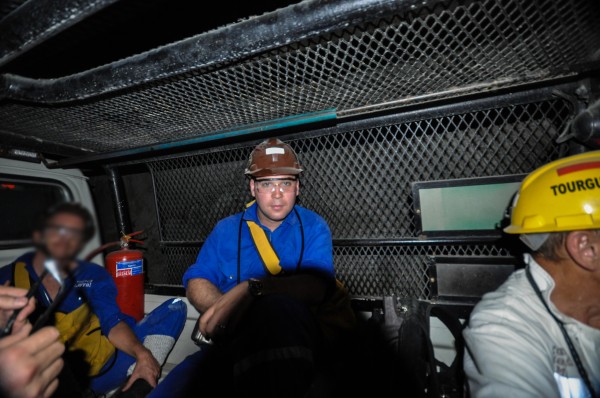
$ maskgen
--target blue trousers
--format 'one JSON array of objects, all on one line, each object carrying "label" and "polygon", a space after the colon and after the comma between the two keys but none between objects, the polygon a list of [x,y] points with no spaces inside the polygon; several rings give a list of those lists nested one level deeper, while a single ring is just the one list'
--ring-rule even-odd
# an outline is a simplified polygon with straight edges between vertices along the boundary
[{"label": "blue trousers", "polygon": [[[173,298],[166,301],[147,315],[132,328],[134,333],[142,343],[148,335],[166,335],[172,337],[177,341],[183,329],[187,315],[187,306],[183,300],[177,298]],[[98,394],[106,393],[115,389],[124,384],[127,379],[127,371],[131,365],[135,362],[134,358],[123,352],[117,350],[111,359],[109,359],[98,375],[91,380],[91,389]]]}]

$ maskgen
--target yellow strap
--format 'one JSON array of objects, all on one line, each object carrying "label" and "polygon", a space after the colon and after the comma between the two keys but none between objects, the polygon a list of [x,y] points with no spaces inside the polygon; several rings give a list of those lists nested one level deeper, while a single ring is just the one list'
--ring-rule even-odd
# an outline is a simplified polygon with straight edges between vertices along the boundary
[{"label": "yellow strap", "polygon": [[277,254],[271,245],[264,230],[259,225],[252,221],[247,220],[246,222],[248,226],[255,245],[266,269],[272,275],[277,275],[282,271],[282,267],[280,265],[280,260]]},{"label": "yellow strap", "polygon": [[26,268],[26,263],[22,262],[15,263],[14,280],[15,286],[21,288],[26,289],[30,289],[30,280],[29,273]]},{"label": "yellow strap", "polygon": [[90,376],[97,375],[108,361],[113,355],[116,349],[101,331],[99,318],[93,312],[89,304],[85,303],[69,313],[55,312],[55,326],[59,331],[62,342],[66,344],[68,351],[77,352],[78,355],[83,354],[85,362],[91,367],[88,371]]}]

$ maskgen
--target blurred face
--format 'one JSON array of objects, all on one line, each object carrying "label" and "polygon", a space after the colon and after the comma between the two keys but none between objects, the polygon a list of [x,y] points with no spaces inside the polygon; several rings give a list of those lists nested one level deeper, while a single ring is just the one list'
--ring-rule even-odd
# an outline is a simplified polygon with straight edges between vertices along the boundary
[{"label": "blurred face", "polygon": [[45,246],[51,257],[64,265],[75,259],[78,254],[84,246],[84,233],[85,223],[79,216],[67,213],[59,213],[50,219],[42,233],[38,232],[34,234],[34,240],[37,244]]},{"label": "blurred face", "polygon": [[250,188],[252,195],[256,200],[258,217],[263,225],[272,230],[278,227],[285,218],[292,210],[299,192],[299,184],[296,176],[290,175],[277,175],[266,177],[259,177],[250,181]]}]

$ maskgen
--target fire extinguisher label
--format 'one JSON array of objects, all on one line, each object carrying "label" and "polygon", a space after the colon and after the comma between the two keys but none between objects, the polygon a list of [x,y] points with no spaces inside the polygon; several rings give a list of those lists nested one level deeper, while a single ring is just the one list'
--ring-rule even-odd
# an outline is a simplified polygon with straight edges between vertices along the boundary
[{"label": "fire extinguisher label", "polygon": [[143,262],[142,258],[137,260],[118,262],[116,264],[116,277],[122,277],[133,276],[143,274]]}]

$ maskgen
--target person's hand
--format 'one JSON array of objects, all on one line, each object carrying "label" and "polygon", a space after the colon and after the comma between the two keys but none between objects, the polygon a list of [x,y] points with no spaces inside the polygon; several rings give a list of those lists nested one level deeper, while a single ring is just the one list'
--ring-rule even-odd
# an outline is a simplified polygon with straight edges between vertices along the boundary
[{"label": "person's hand", "polygon": [[14,311],[22,308],[13,325],[12,332],[14,334],[18,333],[28,321],[27,318],[35,310],[35,303],[33,298],[27,300],[26,295],[28,290],[5,285],[0,285],[0,328],[4,328],[8,320]]},{"label": "person's hand", "polygon": [[63,366],[63,361],[61,357],[66,347],[59,340],[59,331],[53,327],[46,327],[29,336],[32,325],[26,324],[19,331],[0,340],[0,396],[14,398],[34,398],[51,396],[58,386],[58,381],[57,377]]},{"label": "person's hand", "polygon": [[136,356],[136,365],[128,381],[123,388],[122,391],[128,390],[135,381],[140,378],[146,380],[152,387],[156,387],[161,371],[160,365],[149,350],[145,349]]},{"label": "person's hand", "polygon": [[234,330],[236,325],[245,309],[251,301],[252,297],[248,292],[248,284],[245,282],[239,284],[222,296],[208,309],[201,316],[199,325],[201,333],[208,338],[214,339],[214,337]]}]

